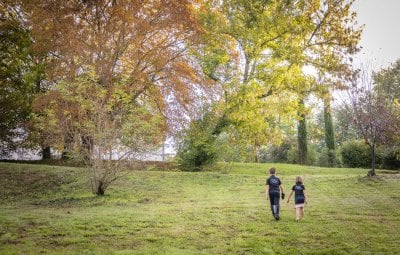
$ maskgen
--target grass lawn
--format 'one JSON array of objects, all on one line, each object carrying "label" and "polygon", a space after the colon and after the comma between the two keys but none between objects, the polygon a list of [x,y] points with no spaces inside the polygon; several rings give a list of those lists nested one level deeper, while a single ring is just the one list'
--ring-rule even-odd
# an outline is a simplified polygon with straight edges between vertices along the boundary
[{"label": "grass lawn", "polygon": [[124,178],[114,183],[102,198],[91,195],[84,169],[54,166],[0,163],[0,254],[296,254],[400,254],[400,173],[391,171],[378,171],[378,177],[370,179],[365,177],[367,170],[355,169],[333,169],[293,165],[275,164],[288,196],[297,175],[303,175],[310,202],[305,208],[306,218],[300,222],[295,221],[293,203],[281,203],[281,221],[274,221],[265,197],[265,187],[266,171],[272,164],[236,164],[211,172],[194,173],[166,171],[132,171]]}]

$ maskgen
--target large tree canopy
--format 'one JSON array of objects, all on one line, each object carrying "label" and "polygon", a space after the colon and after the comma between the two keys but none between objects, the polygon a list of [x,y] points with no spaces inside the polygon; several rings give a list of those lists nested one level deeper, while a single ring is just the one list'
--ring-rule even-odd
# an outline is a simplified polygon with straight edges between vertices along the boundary
[{"label": "large tree canopy", "polygon": [[35,114],[32,120],[31,138],[44,145],[56,146],[66,156],[73,152],[74,157],[80,156],[91,165],[93,190],[96,194],[102,195],[107,187],[118,175],[119,163],[113,164],[113,160],[121,161],[132,157],[136,152],[143,152],[158,145],[165,139],[166,133],[180,127],[203,101],[209,101],[212,97],[210,93],[213,83],[203,77],[198,60],[189,52],[198,45],[201,28],[196,15],[200,8],[195,1],[156,0],[134,1],[123,0],[75,1],[22,0],[15,5],[23,11],[25,25],[31,28],[34,50],[48,53],[47,76],[50,86],[49,90],[36,98],[34,105]]},{"label": "large tree canopy", "polygon": [[[223,85],[228,118],[247,138],[248,144],[267,143],[277,140],[279,123],[284,120],[303,119],[306,113],[301,104],[311,92],[321,96],[323,91],[329,91],[328,86],[341,87],[343,79],[351,78],[351,54],[356,53],[361,31],[355,24],[355,14],[350,11],[353,0],[339,0],[263,1],[227,0],[221,1],[208,0],[207,9],[202,19],[208,33],[205,37],[209,43],[200,54],[203,58],[203,68],[209,76]],[[306,67],[318,74],[318,78],[305,72]]]},{"label": "large tree canopy", "polygon": [[[216,117],[213,121],[214,130],[209,131],[213,137],[231,132],[237,142],[253,148],[256,161],[257,151],[261,146],[280,142],[285,135],[282,126],[291,127],[299,120],[299,151],[304,152],[303,163],[307,153],[307,133],[305,120],[309,111],[306,104],[310,93],[326,99],[333,88],[342,88],[345,80],[351,78],[351,55],[356,52],[361,30],[355,23],[355,15],[350,9],[354,0],[267,0],[246,1],[242,0],[148,0],[141,1],[119,0],[74,0],[70,1],[40,0],[5,0],[3,11],[13,10],[23,39],[25,31],[29,42],[27,48],[32,56],[45,56],[46,88],[35,100],[31,135],[41,146],[58,145],[61,150],[71,150],[77,142],[91,153],[103,142],[96,139],[96,126],[108,123],[115,128],[129,125],[115,120],[130,113],[138,113],[138,123],[144,127],[157,119],[155,126],[159,134],[149,133],[149,141],[160,142],[167,132],[180,129],[192,119],[202,119],[201,105],[217,102],[209,107]],[[25,81],[24,50],[11,58],[19,60],[12,64],[21,79]],[[94,108],[105,108],[100,122],[89,106],[94,94],[101,102]],[[114,140],[121,144],[127,134],[115,133]],[[41,62],[31,57],[27,57],[32,63]],[[13,40],[23,46],[24,40]],[[142,128],[132,128],[139,133]],[[127,123],[133,118],[126,118]]]},{"label": "large tree canopy", "polygon": [[94,70],[99,79],[99,85],[111,91],[117,86],[133,96],[133,100],[149,100],[156,104],[159,110],[167,119],[169,124],[174,124],[194,107],[189,107],[209,85],[198,70],[195,61],[187,52],[196,42],[200,30],[195,14],[195,5],[190,1],[151,0],[143,1],[127,1],[123,0],[113,1],[49,1],[35,0],[33,1],[22,1],[28,16],[28,21],[35,39],[35,47],[44,48],[51,53],[51,62],[48,69],[49,79],[56,80],[71,80],[88,67]]},{"label": "large tree canopy", "polygon": [[[58,83],[76,82],[76,78],[85,73],[90,72],[96,77],[97,86],[105,90],[108,96],[103,100],[111,100],[116,93],[122,92],[128,95],[133,105],[142,106],[152,106],[147,110],[162,117],[166,128],[159,129],[160,135],[164,137],[166,132],[179,128],[196,109],[198,104],[212,98],[210,91],[212,83],[203,76],[195,57],[189,51],[198,45],[201,28],[196,15],[199,8],[195,2],[189,1],[152,0],[144,1],[44,1],[40,0],[28,1],[21,0],[13,3],[14,8],[21,10],[22,20],[25,26],[30,28],[33,38],[33,50],[37,52],[47,52],[48,56],[46,72],[49,84],[53,84],[48,92],[36,98],[35,109],[38,116],[48,116],[46,110],[50,104],[56,109],[63,109],[68,112],[76,106],[64,103],[70,99],[64,99],[57,101],[48,100],[57,88]],[[51,141],[45,141],[54,131],[45,129],[39,125],[38,127],[43,137],[34,137],[43,146],[51,145]],[[73,134],[66,133],[73,129],[62,124],[64,133],[59,136],[69,148]],[[63,115],[56,115],[58,123],[66,123]],[[79,122],[80,118],[67,123]],[[78,116],[72,113],[71,118]],[[58,108],[54,103],[60,104]]]}]

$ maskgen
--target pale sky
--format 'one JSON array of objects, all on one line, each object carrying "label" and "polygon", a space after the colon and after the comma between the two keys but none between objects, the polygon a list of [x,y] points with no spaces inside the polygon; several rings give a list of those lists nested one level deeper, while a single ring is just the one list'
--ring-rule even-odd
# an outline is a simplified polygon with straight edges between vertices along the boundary
[{"label": "pale sky", "polygon": [[375,70],[379,69],[383,67],[387,67],[398,59],[400,59],[400,0],[356,0],[353,6],[353,10],[357,12],[357,19],[359,24],[365,24],[360,44],[363,48],[357,58],[364,62],[370,62]]}]

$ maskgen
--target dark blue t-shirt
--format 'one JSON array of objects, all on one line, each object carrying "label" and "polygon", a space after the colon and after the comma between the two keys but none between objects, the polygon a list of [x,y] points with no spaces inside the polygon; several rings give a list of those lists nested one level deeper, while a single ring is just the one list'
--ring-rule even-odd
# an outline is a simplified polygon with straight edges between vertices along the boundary
[{"label": "dark blue t-shirt", "polygon": [[279,178],[273,175],[266,180],[266,185],[269,185],[269,193],[279,193],[280,191],[279,187],[281,184],[281,182]]},{"label": "dark blue t-shirt", "polygon": [[293,186],[292,189],[295,193],[295,203],[300,202],[300,203],[304,202],[304,193],[305,187],[304,185],[300,183],[295,183],[297,184]]}]

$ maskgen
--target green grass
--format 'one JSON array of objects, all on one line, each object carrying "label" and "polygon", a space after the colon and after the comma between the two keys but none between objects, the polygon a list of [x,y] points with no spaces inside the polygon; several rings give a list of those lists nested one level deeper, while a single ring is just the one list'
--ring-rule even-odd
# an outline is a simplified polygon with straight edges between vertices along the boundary
[{"label": "green grass", "polygon": [[295,220],[293,204],[281,203],[281,220],[277,222],[272,218],[265,196],[266,171],[272,164],[245,164],[221,165],[217,171],[196,173],[156,171],[133,171],[110,187],[105,196],[97,197],[91,194],[84,169],[53,166],[0,163],[0,254],[398,254],[400,247],[400,176],[399,172],[378,171],[379,176],[371,179],[365,177],[367,170],[357,169],[333,169],[293,165],[275,164],[287,194],[297,175],[303,175],[309,196],[309,203],[306,208],[306,218],[298,224]]}]

